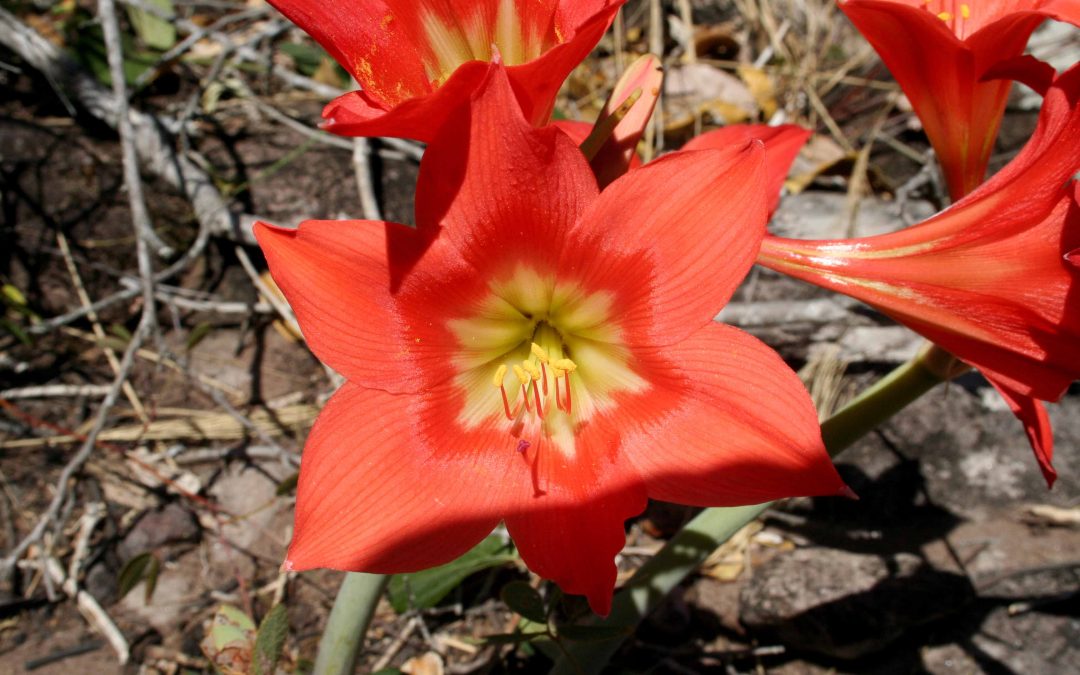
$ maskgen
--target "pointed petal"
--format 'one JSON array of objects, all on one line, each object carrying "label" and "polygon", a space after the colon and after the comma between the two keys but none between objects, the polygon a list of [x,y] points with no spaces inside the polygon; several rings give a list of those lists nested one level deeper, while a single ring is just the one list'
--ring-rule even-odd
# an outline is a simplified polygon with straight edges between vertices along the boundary
[{"label": "pointed petal", "polygon": [[553,270],[567,232],[597,193],[596,182],[581,152],[565,134],[554,128],[534,129],[523,117],[502,66],[495,66],[470,105],[457,109],[427,150],[418,178],[416,212],[418,228],[431,230],[442,227],[464,257],[489,279],[509,271],[497,267],[512,264],[530,264],[544,272]]},{"label": "pointed petal", "polygon": [[1039,94],[1045,96],[1057,74],[1053,67],[1029,54],[1000,61],[996,63],[982,75],[981,80],[986,81],[997,79],[1007,79],[1021,82]]},{"label": "pointed petal", "polygon": [[795,373],[771,349],[749,334],[729,326],[711,323],[682,342],[641,356],[647,363],[653,390],[620,404],[625,423],[623,450],[644,478],[650,498],[700,506],[728,506],[754,504],[791,496],[844,494],[845,487],[823,446],[817,415],[808,393]]},{"label": "pointed petal", "polygon": [[557,583],[565,593],[586,596],[593,611],[605,617],[610,611],[617,571],[614,559],[625,544],[625,520],[643,512],[647,502],[643,487],[639,484],[615,491],[601,484],[590,485],[583,479],[569,484],[561,487],[567,491],[564,498],[553,498],[549,495],[544,499],[555,503],[521,511],[506,518],[506,525],[524,561],[536,573]]},{"label": "pointed petal", "polygon": [[795,158],[812,134],[811,131],[797,125],[784,124],[775,126],[749,124],[747,125],[731,125],[707,132],[692,139],[682,148],[686,150],[718,149],[731,145],[739,145],[753,139],[761,140],[765,145],[765,158],[766,188],[771,199],[770,212],[775,211],[779,203],[781,191]]},{"label": "pointed petal", "polygon": [[[316,356],[349,379],[370,387],[396,392],[414,391],[428,385],[420,375],[429,368],[449,378],[447,363],[454,354],[455,342],[447,337],[446,312],[463,311],[483,289],[482,282],[442,238],[430,239],[408,226],[374,221],[305,221],[298,229],[280,228],[257,222],[254,231],[274,278],[294,310],[306,341]],[[430,288],[444,288],[439,297],[433,297]]]},{"label": "pointed petal", "polygon": [[1014,391],[989,376],[988,379],[1006,401],[1013,413],[1022,423],[1048,488],[1052,488],[1058,475],[1052,465],[1053,453],[1053,437],[1051,425],[1045,407],[1042,402]]},{"label": "pointed petal", "polygon": [[295,530],[286,565],[296,570],[320,567],[377,573],[409,572],[441,564],[460,556],[491,531],[499,520],[498,509],[490,502],[490,492],[446,465],[443,457],[455,448],[431,448],[417,436],[410,401],[414,397],[390,394],[347,383],[333,397],[318,418],[305,447],[297,493]]},{"label": "pointed petal", "polygon": [[[617,306],[621,323],[633,344],[662,345],[675,343],[713,319],[748,272],[759,248],[767,216],[767,200],[764,190],[763,149],[756,140],[741,148],[672,153],[617,179],[600,196],[575,229],[570,246],[564,246],[559,277],[579,278],[587,288],[610,289],[614,294],[626,295]],[[605,263],[594,264],[599,251]]]},{"label": "pointed petal", "polygon": [[[1043,18],[1031,13],[1018,14],[992,29],[992,35],[984,29],[972,34],[961,31],[965,39],[960,39],[950,26],[924,7],[885,0],[849,0],[840,4],[841,9],[874,47],[911,102],[939,158],[954,200],[964,196],[982,182],[1004,110],[1011,82],[1005,81],[980,82],[979,78],[997,60],[1018,56],[1023,52],[1030,34]],[[976,6],[971,26],[974,31],[990,12]]]},{"label": "pointed petal", "polygon": [[461,65],[443,85],[433,91],[410,98],[393,107],[384,108],[365,91],[351,92],[332,101],[323,109],[324,122],[322,126],[326,131],[345,136],[384,136],[414,139],[423,142],[430,142],[436,132],[454,109],[465,101],[486,77],[490,66],[486,63],[475,61]]}]

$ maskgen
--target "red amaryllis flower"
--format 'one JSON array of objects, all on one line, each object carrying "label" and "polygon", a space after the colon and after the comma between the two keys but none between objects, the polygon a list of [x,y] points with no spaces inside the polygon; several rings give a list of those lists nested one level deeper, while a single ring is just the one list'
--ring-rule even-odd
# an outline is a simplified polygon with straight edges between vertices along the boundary
[{"label": "red amaryllis flower", "polygon": [[1057,400],[1080,374],[1080,189],[1072,178],[1080,167],[1080,69],[1080,65],[1061,75],[1046,93],[1037,128],[1031,140],[1014,160],[975,192],[924,223],[891,234],[854,240],[812,241],[766,238],[758,261],[767,267],[862,300],[907,325],[981,371],[1004,396],[1025,427],[1045,477],[1052,485],[1052,434],[1041,400]]},{"label": "red amaryllis flower", "polygon": [[792,164],[801,149],[811,135],[811,131],[797,125],[788,124],[772,126],[757,124],[731,125],[702,134],[690,140],[682,149],[687,150],[719,149],[735,144],[743,144],[751,140],[761,140],[765,145],[765,169],[767,193],[770,197],[770,211],[775,211],[780,202],[780,194]]},{"label": "red amaryllis flower", "polygon": [[912,103],[937,154],[954,201],[975,189],[983,180],[1012,83],[1005,80],[983,81],[983,76],[996,64],[1021,55],[1032,32],[1047,17],[1080,25],[1080,3],[1075,0],[997,0],[993,2],[945,0],[842,0],[839,6],[874,47]]},{"label": "red amaryllis flower", "polygon": [[586,159],[567,136],[554,128],[533,129],[522,116],[500,66],[468,106],[454,113],[426,151],[417,191],[417,228],[370,221],[306,222],[296,231],[257,224],[255,234],[315,353],[348,379],[322,412],[309,437],[301,466],[294,536],[286,564],[292,569],[323,567],[384,573],[412,571],[449,561],[474,545],[502,519],[529,568],[573,593],[586,595],[596,613],[608,612],[616,574],[613,558],[624,544],[624,520],[642,511],[648,497],[698,505],[747,505],[787,495],[840,494],[845,488],[825,453],[812,404],[798,379],[770,349],[747,334],[711,321],[753,262],[763,235],[766,215],[760,147],[673,154],[615,180],[601,195]]},{"label": "red amaryllis flower", "polygon": [[350,2],[328,2],[320,0],[269,0],[278,10],[317,40],[361,85],[361,90],[344,95],[327,105],[323,112],[326,130],[347,136],[399,136],[429,142],[451,109],[468,97],[486,73],[486,63],[498,57],[508,68],[511,83],[528,120],[539,126],[549,121],[558,89],[569,74],[597,44],[624,0],[354,0]]}]

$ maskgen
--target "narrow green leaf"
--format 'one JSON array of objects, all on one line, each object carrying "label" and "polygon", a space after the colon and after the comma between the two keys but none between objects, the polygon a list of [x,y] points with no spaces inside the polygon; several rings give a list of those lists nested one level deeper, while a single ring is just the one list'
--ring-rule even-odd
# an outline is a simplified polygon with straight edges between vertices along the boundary
[{"label": "narrow green leaf", "polygon": [[397,612],[402,613],[411,608],[424,609],[434,606],[470,575],[483,570],[503,565],[517,559],[517,555],[507,552],[508,548],[503,539],[497,536],[490,536],[459,558],[445,565],[416,573],[396,575],[390,581],[388,591],[391,604]]},{"label": "narrow green leaf", "polygon": [[512,610],[525,618],[538,623],[545,623],[547,619],[547,611],[543,599],[537,591],[525,581],[514,581],[507,584],[502,588],[500,596],[504,603]]},{"label": "narrow green leaf", "polygon": [[214,328],[213,324],[206,322],[201,322],[192,329],[186,341],[186,350],[190,351],[204,339]]},{"label": "narrow green leaf", "polygon": [[562,638],[580,642],[603,641],[626,636],[633,632],[633,627],[612,626],[568,625],[558,627],[557,633]]},{"label": "narrow green leaf", "polygon": [[537,637],[538,634],[531,635],[518,632],[513,633],[501,634],[494,634],[482,636],[486,644],[493,645],[518,644],[529,641]]},{"label": "narrow green leaf", "polygon": [[275,671],[289,629],[286,607],[282,602],[273,607],[260,624],[257,634],[252,662],[252,675],[273,675]]},{"label": "narrow green leaf", "polygon": [[0,325],[22,343],[26,346],[32,346],[32,339],[29,334],[24,331],[18,324],[5,318],[0,318]]},{"label": "narrow green leaf", "polygon": [[299,472],[295,472],[287,477],[278,484],[275,491],[275,496],[285,496],[294,492],[298,484]]},{"label": "narrow green leaf", "polygon": [[16,287],[10,284],[3,284],[2,289],[3,297],[12,305],[18,307],[25,307],[28,303],[24,294]]},{"label": "narrow green leaf", "polygon": [[125,597],[138,583],[144,579],[152,560],[156,561],[152,553],[148,552],[143,552],[128,560],[121,570],[118,576],[118,588],[119,598]]},{"label": "narrow green leaf", "polygon": [[124,341],[125,343],[130,341],[133,337],[130,331],[122,324],[114,323],[109,325],[109,332]]},{"label": "narrow green leaf", "polygon": [[145,585],[144,598],[145,604],[149,605],[157,583],[160,571],[160,560],[155,556],[151,555],[149,563],[146,567],[144,575],[145,581]]},{"label": "narrow green leaf", "polygon": [[[173,23],[154,14],[137,7],[127,6],[128,17],[135,32],[144,45],[153,49],[164,51],[169,49],[175,45],[177,38],[176,28]],[[160,9],[169,16],[175,16],[175,11],[172,0],[142,0],[148,5],[154,6]]]}]

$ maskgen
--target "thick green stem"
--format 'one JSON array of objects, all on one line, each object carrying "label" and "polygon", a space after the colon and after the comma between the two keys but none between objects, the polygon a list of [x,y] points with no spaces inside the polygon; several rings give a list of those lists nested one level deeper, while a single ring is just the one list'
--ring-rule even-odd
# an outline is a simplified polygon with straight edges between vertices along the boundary
[{"label": "thick green stem", "polygon": [[343,580],[320,642],[313,675],[352,675],[355,671],[357,658],[370,622],[380,598],[389,580],[390,576],[359,573],[348,573]]},{"label": "thick green stem", "polygon": [[[768,504],[730,508],[710,508],[703,511],[668,542],[661,551],[644,565],[615,597],[611,614],[596,625],[626,628],[625,632],[608,641],[565,642],[565,656],[558,660],[551,671],[552,675],[571,675],[600,672],[638,623],[709,556],[717,547],[772,505]],[[959,371],[952,356],[930,344],[917,357],[902,365],[847,404],[822,425],[823,440],[830,455],[834,456],[941,382]]]}]

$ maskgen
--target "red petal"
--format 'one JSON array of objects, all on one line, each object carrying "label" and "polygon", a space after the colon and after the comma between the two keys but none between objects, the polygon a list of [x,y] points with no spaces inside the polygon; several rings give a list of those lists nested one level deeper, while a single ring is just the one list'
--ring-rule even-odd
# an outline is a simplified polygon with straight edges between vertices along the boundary
[{"label": "red petal", "polygon": [[[430,141],[449,110],[464,102],[481,79],[482,61],[490,60],[492,43],[498,43],[496,20],[504,0],[457,2],[442,0],[373,0],[341,4],[295,0],[273,0],[274,6],[309,33],[360,83],[363,90],[338,99],[325,109],[326,129],[342,135],[387,135]],[[576,2],[545,0],[541,2],[514,2],[518,22],[514,27],[527,36],[519,44],[533,40],[541,51],[537,57],[518,63],[526,54],[505,53],[501,57],[510,63],[510,80],[528,119],[539,126],[549,119],[559,87],[573,68],[592,50],[607,28],[623,0],[588,0]],[[461,39],[460,65],[451,73],[443,72],[438,49],[456,51],[452,45],[440,43],[437,48],[428,30],[431,20],[449,27],[442,39]]]},{"label": "red petal", "polygon": [[1045,96],[1057,74],[1053,67],[1029,54],[1016,57],[998,62],[982,75],[981,80],[986,81],[997,79],[1007,79],[1021,82],[1041,95]]},{"label": "red petal", "polygon": [[[306,221],[296,230],[257,223],[254,230],[274,278],[294,310],[308,344],[316,356],[349,379],[368,386],[394,392],[411,391],[426,385],[418,373],[431,368],[449,378],[446,366],[456,342],[445,339],[444,313],[465,307],[480,289],[481,282],[440,237],[435,243],[424,239],[416,230],[399,224],[367,221]],[[435,299],[429,291],[432,285],[447,285],[441,298]],[[444,312],[432,316],[427,306],[444,306]],[[437,332],[439,339],[425,339]]]},{"label": "red petal", "polygon": [[325,107],[322,114],[324,118],[323,128],[330,132],[345,136],[387,136],[413,139],[423,142],[430,142],[452,111],[466,100],[487,76],[490,64],[479,62],[471,62],[461,65],[444,84],[429,94],[418,95],[388,109],[383,108],[364,91],[352,92],[339,97]]},{"label": "red petal", "polygon": [[1051,425],[1045,407],[1042,402],[1014,391],[991,378],[987,378],[1003,397],[1012,411],[1022,422],[1040,468],[1048,487],[1052,488],[1058,475],[1052,465],[1053,453],[1053,437]]},{"label": "red petal", "polygon": [[[953,199],[958,199],[972,190],[982,182],[1004,110],[1011,83],[1006,81],[979,82],[979,78],[996,61],[1018,56],[1023,52],[1030,34],[1043,18],[1038,14],[1024,12],[996,20],[961,41],[945,23],[923,7],[883,0],[849,0],[840,7],[874,47],[912,103],[941,162]],[[976,4],[971,29],[976,30],[984,19],[1001,15]]]},{"label": "red petal", "polygon": [[[587,122],[571,120],[553,120],[550,126],[558,129],[564,133],[578,146],[589,136],[593,129],[593,125]],[[640,167],[643,163],[640,156],[635,152],[631,158],[629,168],[634,169]]]},{"label": "red petal", "polygon": [[756,141],[741,148],[672,153],[621,177],[604,190],[589,212],[583,215],[569,246],[564,247],[559,276],[580,279],[586,288],[606,289],[627,297],[616,305],[621,325],[634,336],[628,339],[635,344],[665,345],[675,343],[713,319],[748,272],[759,249],[767,217],[762,146]]},{"label": "red petal", "polygon": [[535,129],[522,117],[503,68],[495,65],[489,80],[481,87],[470,106],[458,108],[426,151],[417,185],[416,218],[420,229],[443,228],[462,254],[487,280],[511,272],[514,265],[530,263],[542,273],[554,270],[567,232],[598,191],[589,165],[573,142],[556,128]]},{"label": "red petal", "polygon": [[320,567],[378,573],[410,572],[448,562],[467,551],[494,528],[500,519],[499,507],[493,503],[498,492],[478,488],[484,483],[466,480],[439,456],[452,448],[432,448],[417,437],[411,403],[415,397],[389,394],[347,383],[333,397],[318,418],[304,449],[297,495],[295,530],[286,565],[298,570]]},{"label": "red petal", "polygon": [[765,502],[783,497],[844,494],[846,489],[824,448],[814,405],[801,381],[773,350],[748,334],[729,326],[714,323],[706,326],[682,342],[640,356],[647,365],[652,390],[620,402],[619,414],[625,439],[622,448],[644,478],[650,498],[699,506],[731,506]]},{"label": "red petal", "polygon": [[809,130],[799,126],[789,124],[773,126],[753,124],[746,125],[731,125],[705,133],[690,140],[682,149],[687,150],[719,149],[732,145],[743,145],[751,139],[761,140],[765,145],[765,158],[766,188],[771,199],[770,211],[775,211],[779,203],[781,191],[795,158],[813,133]]}]

